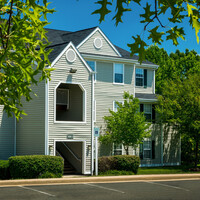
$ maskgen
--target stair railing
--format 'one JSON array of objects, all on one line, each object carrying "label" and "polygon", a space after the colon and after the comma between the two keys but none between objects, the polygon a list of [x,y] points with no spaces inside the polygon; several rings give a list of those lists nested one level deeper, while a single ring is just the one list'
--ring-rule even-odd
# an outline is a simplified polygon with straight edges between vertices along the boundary
[{"label": "stair railing", "polygon": [[64,162],[65,160],[58,150],[56,150],[56,155],[60,156],[63,160]]},{"label": "stair railing", "polygon": [[62,143],[68,150],[75,158],[77,161],[81,162],[81,159],[79,158],[78,157],[67,145],[63,142]]}]

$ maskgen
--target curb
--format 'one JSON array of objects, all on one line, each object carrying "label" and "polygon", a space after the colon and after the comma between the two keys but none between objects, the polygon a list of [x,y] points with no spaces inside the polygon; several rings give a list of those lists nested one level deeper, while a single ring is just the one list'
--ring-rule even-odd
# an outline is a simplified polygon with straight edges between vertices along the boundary
[{"label": "curb", "polygon": [[93,177],[66,177],[62,178],[44,179],[31,179],[11,180],[0,180],[0,187],[13,186],[17,186],[21,185],[25,186],[38,185],[43,185],[64,184],[73,184],[92,183],[96,183],[117,182],[132,182],[137,181],[135,182],[144,181],[154,181],[181,180],[200,179],[200,175],[199,173],[197,174],[180,174],[150,175],[141,175],[121,176],[113,176]]}]

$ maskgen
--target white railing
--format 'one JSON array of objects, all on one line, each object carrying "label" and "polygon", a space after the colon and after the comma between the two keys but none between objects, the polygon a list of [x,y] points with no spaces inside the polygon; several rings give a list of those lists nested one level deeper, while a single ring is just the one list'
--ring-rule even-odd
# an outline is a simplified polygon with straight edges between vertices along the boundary
[{"label": "white railing", "polygon": [[78,157],[67,145],[63,142],[62,143],[68,150],[75,158],[77,160],[80,162],[81,162],[81,159],[79,158]]}]

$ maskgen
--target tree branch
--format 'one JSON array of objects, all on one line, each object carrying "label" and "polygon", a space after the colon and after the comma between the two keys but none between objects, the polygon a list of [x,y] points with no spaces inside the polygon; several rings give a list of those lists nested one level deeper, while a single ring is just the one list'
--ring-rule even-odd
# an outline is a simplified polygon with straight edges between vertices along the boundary
[{"label": "tree branch", "polygon": [[7,38],[6,45],[4,48],[5,50],[7,48],[9,39],[10,30],[11,22],[12,15],[13,11],[12,13],[13,4],[13,0],[11,0],[11,4],[10,8],[11,6],[10,10],[8,22],[8,26],[7,33],[6,38],[7,36],[6,40]]}]

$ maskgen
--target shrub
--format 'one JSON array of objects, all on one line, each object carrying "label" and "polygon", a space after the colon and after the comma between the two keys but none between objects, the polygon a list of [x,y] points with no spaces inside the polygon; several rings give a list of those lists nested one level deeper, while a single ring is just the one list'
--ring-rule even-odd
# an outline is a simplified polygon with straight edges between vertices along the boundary
[{"label": "shrub", "polygon": [[139,167],[140,161],[139,157],[135,156],[127,155],[117,155],[119,156],[114,156],[114,158],[116,165],[116,170],[118,170],[133,171],[136,175]]},{"label": "shrub", "polygon": [[9,179],[10,177],[9,165],[9,161],[7,160],[0,160],[0,179]]},{"label": "shrub", "polygon": [[107,156],[101,157],[99,159],[99,164],[98,166],[99,172],[105,172],[110,170],[127,171],[133,171],[136,175],[139,167],[140,161],[139,157],[130,155],[118,155],[116,156]]},{"label": "shrub", "polygon": [[16,179],[17,178],[37,178],[41,177],[41,175],[45,174],[50,173],[55,175],[55,177],[62,177],[64,165],[62,158],[58,156],[35,155],[29,155],[31,156],[14,156],[9,158],[9,162],[11,177]]}]

